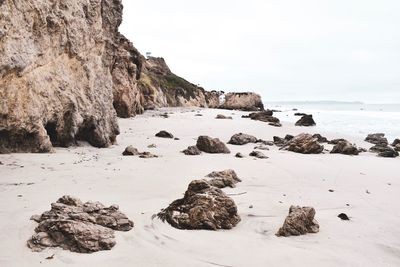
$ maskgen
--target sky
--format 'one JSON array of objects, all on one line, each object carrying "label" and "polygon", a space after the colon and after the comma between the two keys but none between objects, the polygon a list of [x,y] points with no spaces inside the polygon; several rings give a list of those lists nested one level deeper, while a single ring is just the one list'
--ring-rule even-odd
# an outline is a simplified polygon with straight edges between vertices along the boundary
[{"label": "sky", "polygon": [[400,1],[396,0],[228,0],[204,0],[200,1],[180,0],[123,0],[124,8],[124,17],[120,31],[129,38],[141,53],[151,52],[153,56],[164,57],[172,71],[182,77],[209,90],[236,91],[253,91],[262,95],[264,101],[312,101],[323,100],[360,101],[370,103],[400,103]]}]

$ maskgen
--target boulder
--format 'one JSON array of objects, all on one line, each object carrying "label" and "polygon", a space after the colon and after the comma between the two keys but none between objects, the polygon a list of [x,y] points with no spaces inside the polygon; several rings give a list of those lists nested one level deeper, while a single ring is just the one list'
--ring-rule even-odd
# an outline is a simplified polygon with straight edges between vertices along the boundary
[{"label": "boulder", "polygon": [[158,156],[151,153],[152,152],[148,152],[144,151],[146,152],[140,152],[139,155],[140,158],[158,158]]},{"label": "boulder", "polygon": [[385,134],[383,133],[377,133],[373,134],[369,134],[365,139],[365,141],[366,141],[373,144],[382,146],[386,146],[388,145],[388,141],[386,137],[385,139]]},{"label": "boulder", "polygon": [[235,157],[238,158],[244,158],[245,156],[241,153],[239,152],[235,154]]},{"label": "boulder", "polygon": [[196,145],[199,150],[208,153],[218,153],[229,154],[230,150],[228,149],[224,143],[217,138],[212,138],[208,136],[199,136]]},{"label": "boulder", "polygon": [[285,236],[283,237],[291,236],[295,236],[304,235],[308,233],[319,233],[319,226],[318,222],[314,219],[315,215],[315,209],[311,207],[307,207],[291,206],[289,210],[289,214],[285,220],[283,225],[276,234],[278,237]]},{"label": "boulder", "polygon": [[216,117],[216,119],[227,119],[231,120],[234,119],[230,116],[227,116],[220,114],[219,113]]},{"label": "boulder", "polygon": [[379,157],[394,158],[399,156],[399,152],[388,146],[384,147],[381,147],[373,149],[378,152],[378,155]]},{"label": "boulder", "polygon": [[354,155],[358,155],[359,153],[359,149],[354,145],[347,141],[340,141],[334,146],[330,153],[333,154],[337,154]]},{"label": "boulder", "polygon": [[137,149],[130,145],[131,146],[126,147],[122,154],[122,155],[127,156],[136,156],[140,154],[141,153],[137,150],[139,149]]},{"label": "boulder", "polygon": [[268,125],[276,127],[282,127],[282,124],[278,122],[269,122]]},{"label": "boulder", "polygon": [[278,118],[274,117],[271,115],[269,114],[272,114],[272,111],[266,110],[268,111],[263,111],[252,113],[250,113],[248,117],[253,120],[256,120],[269,123],[280,123],[280,121]]},{"label": "boulder", "polygon": [[342,138],[338,138],[340,139],[335,139],[328,141],[328,144],[331,144],[336,145],[340,142],[344,142],[348,141]]},{"label": "boulder", "polygon": [[301,117],[295,124],[297,126],[315,126],[316,124],[314,120],[312,115],[305,115]]},{"label": "boulder", "polygon": [[121,231],[130,231],[133,227],[133,222],[128,219],[126,215],[120,212],[118,206],[114,205],[106,207],[99,202],[90,202],[82,203],[79,199],[68,196],[64,196],[55,203],[52,203],[50,211],[45,212],[39,216],[32,216],[33,219],[40,224],[35,228],[35,233],[27,243],[28,247],[35,251],[41,251],[48,247],[58,247],[75,252],[86,253],[90,253],[102,250],[110,250],[115,244],[114,230]]},{"label": "boulder", "polygon": [[182,153],[184,153],[186,155],[200,155],[201,153],[201,151],[196,147],[198,146],[189,146],[188,148],[182,151]]},{"label": "boulder", "polygon": [[263,153],[259,151],[253,151],[248,155],[251,156],[261,159],[267,159],[268,157]]},{"label": "boulder", "polygon": [[236,205],[232,199],[219,189],[213,186],[205,180],[194,180],[189,185],[184,197],[173,202],[166,208],[156,215],[163,221],[167,221],[172,226],[179,229],[198,230],[203,229],[207,230],[230,229],[236,226],[241,220],[238,214]]},{"label": "boulder", "polygon": [[154,136],[162,138],[171,138],[171,139],[175,137],[170,133],[164,130],[163,130],[159,132]]},{"label": "boulder", "polygon": [[314,134],[313,137],[318,139],[316,140],[321,143],[328,143],[328,139],[325,137],[319,134]]},{"label": "boulder", "polygon": [[244,145],[250,143],[255,143],[259,140],[257,138],[251,135],[240,133],[236,134],[234,134],[230,139],[228,143],[228,144],[237,145]]},{"label": "boulder", "polygon": [[291,140],[286,143],[283,148],[289,151],[305,154],[317,154],[322,153],[323,149],[324,151],[324,146],[320,145],[317,140],[317,138],[314,138],[312,135],[308,134],[301,134],[296,136]]},{"label": "boulder", "polygon": [[207,178],[211,178],[212,179],[208,180],[209,184],[218,188],[222,188],[229,187],[234,188],[236,183],[241,182],[241,180],[237,175],[235,171],[231,169],[227,169],[229,170],[219,171],[215,171],[207,175]]},{"label": "boulder", "polygon": [[400,146],[400,139],[395,139],[391,145],[394,147],[398,146],[399,144]]},{"label": "boulder", "polygon": [[225,94],[225,98],[224,102],[221,106],[221,108],[226,109],[234,110],[251,111],[255,111],[264,110],[264,108],[261,97],[260,95],[250,92],[247,92],[243,93],[231,93]]},{"label": "boulder", "polygon": [[304,116],[309,115],[305,113],[301,113],[297,112],[293,114],[295,115],[293,116]]}]

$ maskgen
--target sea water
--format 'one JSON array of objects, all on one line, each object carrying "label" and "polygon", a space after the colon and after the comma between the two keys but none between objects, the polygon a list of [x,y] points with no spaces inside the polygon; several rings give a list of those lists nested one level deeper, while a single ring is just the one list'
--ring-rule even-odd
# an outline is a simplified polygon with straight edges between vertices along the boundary
[{"label": "sea water", "polygon": [[400,104],[367,104],[355,102],[348,103],[338,102],[266,102],[265,108],[273,109],[283,111],[274,113],[274,116],[278,117],[281,121],[293,122],[297,121],[300,117],[293,114],[297,112],[312,114],[317,125],[312,132],[328,132],[336,134],[339,139],[341,134],[347,136],[354,136],[360,138],[364,138],[371,133],[385,133],[390,143],[396,138],[400,138]]}]

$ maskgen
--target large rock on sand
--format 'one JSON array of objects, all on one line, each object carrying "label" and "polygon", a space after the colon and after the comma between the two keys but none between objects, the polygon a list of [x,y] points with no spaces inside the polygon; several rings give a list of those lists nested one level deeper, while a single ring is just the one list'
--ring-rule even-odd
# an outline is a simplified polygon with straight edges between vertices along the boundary
[{"label": "large rock on sand", "polygon": [[324,146],[319,144],[318,142],[318,138],[316,138],[309,134],[303,134],[305,133],[296,136],[285,144],[283,148],[290,151],[298,153],[307,154],[317,154],[321,153],[324,149]]},{"label": "large rock on sand", "polygon": [[357,155],[359,154],[359,150],[356,146],[345,140],[343,141],[339,141],[333,148],[330,153],[333,154],[338,154],[353,155]]},{"label": "large rock on sand", "polygon": [[308,233],[315,233],[319,232],[319,226],[318,221],[314,220],[315,214],[315,209],[311,207],[307,207],[291,206],[289,210],[289,214],[285,220],[283,225],[276,234],[278,236],[295,236],[304,235]]},{"label": "large rock on sand", "polygon": [[197,144],[196,145],[198,149],[204,152],[209,153],[218,153],[229,154],[230,150],[228,149],[224,143],[217,138],[212,138],[208,136],[199,136],[197,140]]},{"label": "large rock on sand", "polygon": [[170,138],[170,139],[174,138],[173,134],[171,134],[171,133],[164,130],[163,130],[159,132],[154,136],[162,138]]},{"label": "large rock on sand", "polygon": [[305,115],[301,117],[295,124],[297,126],[315,126],[316,124],[314,120],[312,115]]},{"label": "large rock on sand", "polygon": [[241,182],[241,180],[237,175],[235,171],[231,169],[227,169],[229,170],[219,171],[215,171],[207,175],[207,178],[211,178],[208,181],[211,185],[216,187],[221,188],[229,187],[234,188],[237,183]]},{"label": "large rock on sand", "polygon": [[251,135],[240,133],[236,134],[234,134],[230,139],[228,143],[228,144],[239,145],[244,145],[250,143],[254,143],[258,142],[258,139],[255,137]]},{"label": "large rock on sand", "polygon": [[253,120],[256,120],[269,123],[280,123],[280,120],[277,118],[273,116],[272,117],[273,112],[269,110],[265,111],[263,111],[251,113],[246,117],[248,117]]},{"label": "large rock on sand", "polygon": [[373,144],[381,146],[386,146],[388,145],[388,141],[386,137],[385,139],[385,134],[383,133],[377,133],[373,134],[370,134],[365,138],[365,142],[366,141]]},{"label": "large rock on sand", "polygon": [[201,153],[201,151],[196,147],[198,146],[189,146],[189,147],[182,151],[182,153],[184,153],[186,155],[200,155]]},{"label": "large rock on sand", "polygon": [[225,95],[225,101],[220,108],[234,110],[252,111],[256,111],[263,110],[264,108],[262,101],[261,96],[255,93],[250,92],[247,92],[243,93],[229,93]]},{"label": "large rock on sand", "polygon": [[79,199],[68,196],[64,196],[55,203],[52,203],[50,211],[45,212],[40,216],[32,216],[32,219],[39,223],[34,232],[36,232],[28,242],[28,246],[34,251],[40,251],[48,247],[58,247],[75,252],[88,253],[104,250],[109,250],[115,245],[114,230],[123,231],[130,231],[133,227],[133,222],[128,219],[126,215],[120,212],[118,206],[114,205],[106,207],[99,202],[90,202],[82,203]]},{"label": "large rock on sand", "polygon": [[237,212],[237,207],[233,200],[226,195],[223,191],[211,185],[205,180],[195,180],[190,183],[186,192],[185,193],[184,198],[176,200],[170,204],[167,208],[162,210],[157,216],[163,221],[167,221],[171,225],[176,228],[181,229],[197,230],[202,229],[209,230],[226,229],[230,229],[237,225],[240,221],[240,217]]}]

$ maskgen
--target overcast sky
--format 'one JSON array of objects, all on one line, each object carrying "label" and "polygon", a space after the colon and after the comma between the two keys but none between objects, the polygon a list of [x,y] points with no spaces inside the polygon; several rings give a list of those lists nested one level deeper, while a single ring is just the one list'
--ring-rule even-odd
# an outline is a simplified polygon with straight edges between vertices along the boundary
[{"label": "overcast sky", "polygon": [[155,56],[161,56],[165,58],[172,71],[194,83],[199,84],[209,90],[240,91],[256,91],[263,96],[264,101],[301,100],[342,100],[372,102],[400,102],[400,0],[218,0],[189,1],[185,0],[123,0],[124,7],[124,21],[120,29],[144,55],[148,50]]}]

